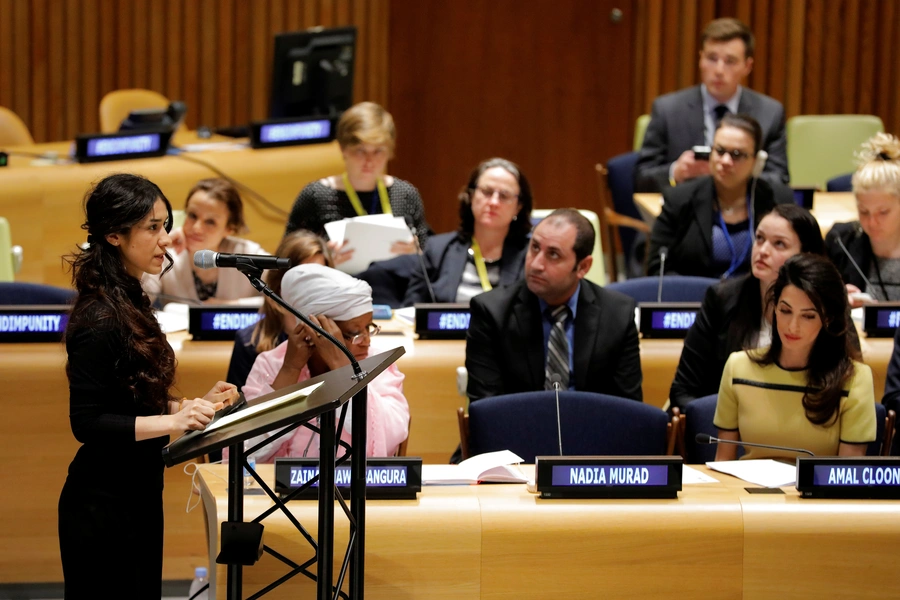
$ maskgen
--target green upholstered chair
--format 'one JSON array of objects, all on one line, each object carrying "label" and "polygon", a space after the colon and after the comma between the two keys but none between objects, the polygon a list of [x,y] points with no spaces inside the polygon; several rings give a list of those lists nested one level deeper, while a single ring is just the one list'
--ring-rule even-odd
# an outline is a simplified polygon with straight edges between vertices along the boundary
[{"label": "green upholstered chair", "polygon": [[884,130],[881,119],[873,115],[798,115],[787,120],[786,128],[788,164],[792,187],[814,187],[825,189],[827,181],[834,177],[856,170],[855,155],[861,144],[875,134]]},{"label": "green upholstered chair", "polygon": [[638,151],[641,149],[647,127],[650,121],[650,115],[645,114],[638,117],[636,121],[633,142],[633,150]]},{"label": "green upholstered chair", "polygon": [[0,216],[0,282],[13,282],[15,273],[18,269],[17,253],[21,255],[21,247],[12,247],[10,227],[6,218]]}]

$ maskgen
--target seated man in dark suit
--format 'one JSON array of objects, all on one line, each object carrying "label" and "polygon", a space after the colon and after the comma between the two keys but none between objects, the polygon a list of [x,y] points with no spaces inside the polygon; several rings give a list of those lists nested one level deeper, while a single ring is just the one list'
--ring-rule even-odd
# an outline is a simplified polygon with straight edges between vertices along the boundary
[{"label": "seated man in dark suit", "polygon": [[606,290],[583,279],[593,263],[594,231],[589,221],[575,209],[558,209],[542,220],[534,230],[525,259],[525,281],[476,296],[471,303],[471,319],[467,337],[466,362],[468,373],[468,395],[472,401],[502,394],[552,389],[552,379],[559,378],[562,389],[602,393],[642,401],[642,379],[638,334],[634,321],[634,301],[626,296]]},{"label": "seated man in dark suit", "polygon": [[708,160],[695,157],[692,148],[696,146],[711,146],[715,129],[724,114],[746,113],[759,123],[763,131],[763,148],[769,155],[762,177],[773,183],[785,184],[789,182],[786,148],[784,107],[778,101],[740,86],[741,82],[750,74],[753,64],[754,38],[748,27],[736,18],[716,19],[708,24],[701,37],[699,65],[702,84],[664,95],[655,99],[635,172],[635,191],[640,192],[660,192],[667,187],[701,176],[710,174]]}]

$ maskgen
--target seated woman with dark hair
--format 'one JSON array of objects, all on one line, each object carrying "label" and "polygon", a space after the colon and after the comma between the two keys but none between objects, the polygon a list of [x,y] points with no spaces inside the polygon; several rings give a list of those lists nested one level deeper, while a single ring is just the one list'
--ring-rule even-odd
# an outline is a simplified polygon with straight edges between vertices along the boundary
[{"label": "seated woman with dark hair", "polygon": [[[262,317],[256,324],[238,331],[236,335],[226,381],[242,388],[258,354],[273,349],[288,337],[283,320],[284,311],[266,296],[261,311]],[[312,263],[333,267],[331,257],[324,240],[311,232],[302,230],[285,235],[276,251],[276,256],[290,259],[291,266]],[[281,295],[281,282],[285,272],[281,270],[267,270],[264,275],[265,282],[276,294]]]},{"label": "seated woman with dark hair", "polygon": [[256,305],[261,301],[257,292],[242,273],[235,269],[203,269],[194,265],[194,253],[203,250],[232,254],[267,254],[257,243],[234,236],[248,232],[244,218],[243,205],[240,195],[235,187],[225,179],[210,178],[199,181],[189,192],[185,205],[185,220],[182,227],[173,231],[173,239],[179,240],[180,249],[174,259],[174,266],[169,272],[158,275],[145,275],[141,282],[144,289],[151,299],[164,305],[172,301],[218,303],[249,299]]},{"label": "seated woman with dark hair", "polygon": [[[861,456],[876,436],[873,380],[871,369],[860,362],[861,356],[850,334],[852,328],[846,291],[839,272],[827,258],[809,254],[801,254],[788,259],[782,267],[769,296],[770,303],[775,309],[771,348],[736,352],[729,357],[722,376],[714,422],[722,439],[807,449],[818,456]],[[796,453],[748,447],[744,458],[794,458]],[[737,446],[720,443],[716,453],[716,461],[736,459]]]},{"label": "seated woman with dark hair", "polygon": [[793,204],[777,205],[759,221],[751,254],[751,272],[744,276],[726,280],[709,288],[696,319],[686,336],[680,360],[670,391],[670,406],[682,410],[692,400],[717,393],[725,363],[731,353],[741,350],[770,345],[772,312],[764,314],[763,307],[767,292],[776,279],[780,268],[788,258],[802,252],[824,254],[824,246],[818,222],[806,209]]},{"label": "seated woman with dark hair", "polygon": [[753,175],[765,159],[759,156],[762,134],[759,124],[749,115],[724,115],[715,133],[712,151],[709,158],[711,174],[665,190],[663,208],[651,231],[648,271],[650,276],[660,273],[662,248],[667,248],[664,273],[719,278],[727,278],[749,272],[754,229],[759,219],[776,205],[793,203],[792,190],[782,185],[769,182]]},{"label": "seated woman with dark hair", "polygon": [[[425,263],[435,296],[433,300],[439,302],[467,302],[474,296],[497,286],[509,285],[522,278],[529,233],[531,229],[530,215],[533,203],[530,185],[516,164],[501,158],[492,158],[481,163],[471,173],[467,184],[459,195],[460,225],[458,231],[434,236],[427,241],[424,254]],[[411,274],[404,305],[410,306],[418,302],[431,302],[432,298],[421,269],[415,269]]]}]

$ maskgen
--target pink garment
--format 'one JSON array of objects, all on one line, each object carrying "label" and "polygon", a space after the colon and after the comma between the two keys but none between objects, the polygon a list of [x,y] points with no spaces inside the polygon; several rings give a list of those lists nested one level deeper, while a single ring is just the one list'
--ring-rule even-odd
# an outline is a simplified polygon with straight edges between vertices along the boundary
[{"label": "pink garment", "polygon": [[[384,457],[394,455],[400,444],[408,437],[409,407],[402,391],[404,374],[393,364],[368,384],[367,447],[366,455],[370,457]],[[261,353],[256,359],[242,391],[247,400],[275,391],[271,386],[284,362],[288,340],[271,350]],[[306,456],[318,456],[318,437],[306,427],[299,427],[289,434],[253,454],[257,462],[273,462],[276,457],[302,457],[307,448]],[[308,367],[304,366],[297,383],[310,379]],[[352,436],[345,430],[341,432],[341,439],[349,443]],[[246,447],[261,440],[261,436],[245,442]]]}]

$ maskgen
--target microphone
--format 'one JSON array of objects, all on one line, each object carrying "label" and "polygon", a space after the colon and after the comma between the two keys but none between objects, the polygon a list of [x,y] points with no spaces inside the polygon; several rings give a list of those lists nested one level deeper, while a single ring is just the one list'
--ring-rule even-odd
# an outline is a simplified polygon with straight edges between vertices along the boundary
[{"label": "microphone", "polygon": [[779,446],[738,441],[721,439],[714,437],[704,433],[698,433],[695,437],[695,441],[699,444],[710,444],[717,443],[739,445],[792,452],[797,453],[804,453],[811,456],[815,456],[813,452],[805,449],[785,447]]},{"label": "microphone", "polygon": [[420,245],[417,233],[417,228],[413,225],[411,217],[407,215],[405,217],[408,227],[412,233],[418,259],[423,276],[425,280],[432,304],[437,302],[431,281],[429,277],[424,258],[424,254]]},{"label": "microphone", "polygon": [[194,265],[200,268],[206,269],[219,267],[243,269],[247,267],[260,270],[282,270],[291,268],[291,259],[265,255],[250,255],[217,253],[211,250],[201,250],[194,253]]},{"label": "microphone", "polygon": [[866,289],[875,289],[852,256],[839,236],[835,236],[835,239],[840,247],[842,251],[847,257],[850,261],[865,283],[866,285]]},{"label": "microphone", "polygon": [[561,376],[557,373],[552,373],[550,379],[551,383],[555,391],[556,407],[556,413],[558,429],[559,456],[563,456],[561,435],[561,424],[559,404],[559,394],[561,386]]},{"label": "microphone", "polygon": [[660,270],[658,284],[658,288],[657,301],[658,303],[662,301],[661,298],[663,286],[663,282],[665,262],[667,257],[668,248],[664,246],[659,249],[660,263]]}]

